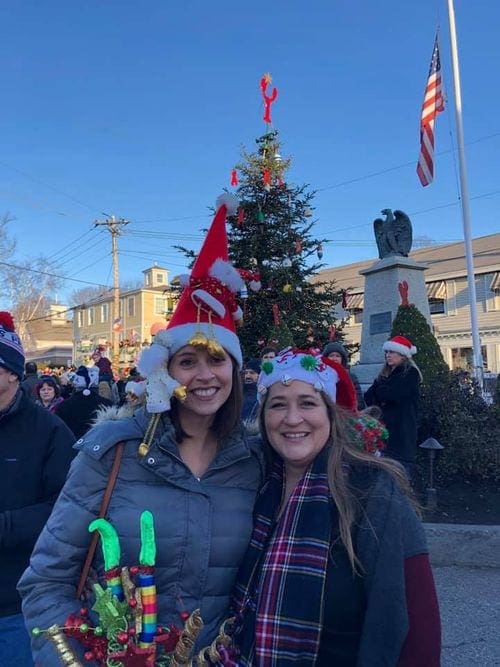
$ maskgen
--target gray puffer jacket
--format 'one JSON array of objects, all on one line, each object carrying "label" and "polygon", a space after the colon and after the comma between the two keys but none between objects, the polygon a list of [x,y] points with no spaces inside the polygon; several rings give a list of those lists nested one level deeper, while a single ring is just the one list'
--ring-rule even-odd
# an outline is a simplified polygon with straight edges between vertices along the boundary
[{"label": "gray puffer jacket", "polygon": [[[182,625],[179,613],[200,608],[205,625],[196,645],[199,649],[213,640],[228,610],[230,596],[239,564],[245,552],[252,530],[252,512],[255,498],[262,479],[260,452],[250,445],[241,432],[236,432],[223,444],[214,460],[200,480],[181,461],[169,416],[163,416],[149,453],[141,460],[138,456],[138,447],[144,436],[149,417],[143,409],[131,417],[104,422],[95,427],[74,445],[80,452],[73,462],[66,484],[36,545],[28,568],[19,582],[18,588],[23,598],[23,611],[28,628],[47,628],[54,623],[63,624],[67,616],[81,607],[75,592],[90,541],[88,525],[97,516],[115,454],[115,444],[122,440],[126,443],[119,473],[107,515],[120,537],[122,566],[137,564],[140,550],[140,514],[148,508],[154,516],[157,550],[155,576],[158,595],[158,622],[164,625]],[[33,641],[34,659],[44,667],[60,665],[51,645],[42,637]],[[100,546],[92,565],[101,580],[104,569]]]}]

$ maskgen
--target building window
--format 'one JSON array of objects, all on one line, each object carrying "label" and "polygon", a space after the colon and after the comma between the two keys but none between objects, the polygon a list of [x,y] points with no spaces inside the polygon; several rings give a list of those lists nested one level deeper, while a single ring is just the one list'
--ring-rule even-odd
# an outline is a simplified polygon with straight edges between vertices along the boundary
[{"label": "building window", "polygon": [[156,282],[159,283],[163,283],[164,281],[164,275],[161,273],[157,273],[156,276]]},{"label": "building window", "polygon": [[151,275],[148,273],[146,273],[145,276],[145,282],[146,286],[149,286],[151,283]]},{"label": "building window", "polygon": [[135,298],[133,297],[129,297],[127,301],[127,310],[128,316],[132,317],[135,316]]},{"label": "building window", "polygon": [[168,300],[160,297],[155,297],[154,302],[154,314],[157,315],[164,315],[168,310]]},{"label": "building window", "polygon": [[355,324],[361,324],[363,321],[363,309],[353,309],[355,310],[350,310],[351,316],[353,317],[354,323]]},{"label": "building window", "polygon": [[109,317],[109,304],[105,303],[101,305],[101,322],[107,322]]},{"label": "building window", "polygon": [[445,299],[429,299],[429,307],[431,315],[440,314],[446,314]]},{"label": "building window", "polygon": [[94,307],[90,307],[88,310],[88,325],[93,325],[95,321],[95,312]]},{"label": "building window", "polygon": [[82,310],[78,310],[77,315],[77,321],[78,327],[83,327],[84,325],[84,311]]}]

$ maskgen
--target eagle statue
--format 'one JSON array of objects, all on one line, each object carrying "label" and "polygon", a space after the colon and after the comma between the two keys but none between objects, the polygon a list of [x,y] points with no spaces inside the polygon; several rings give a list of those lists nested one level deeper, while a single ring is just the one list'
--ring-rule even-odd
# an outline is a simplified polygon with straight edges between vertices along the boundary
[{"label": "eagle statue", "polygon": [[402,210],[395,210],[393,214],[392,209],[384,209],[380,212],[385,215],[385,219],[378,218],[374,220],[373,225],[380,259],[390,256],[399,255],[408,256],[412,245],[412,228],[410,219]]}]

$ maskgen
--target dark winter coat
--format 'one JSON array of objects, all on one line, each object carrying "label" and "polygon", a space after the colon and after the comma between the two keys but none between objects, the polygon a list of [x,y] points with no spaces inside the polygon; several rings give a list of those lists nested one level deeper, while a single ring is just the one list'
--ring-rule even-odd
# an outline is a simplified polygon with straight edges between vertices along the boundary
[{"label": "dark winter coat", "polygon": [[411,463],[415,459],[417,443],[417,427],[420,379],[419,372],[412,366],[404,363],[395,367],[387,378],[377,377],[372,385],[365,394],[367,406],[376,405],[382,409],[382,420],[388,428],[389,436],[386,455],[404,463]]},{"label": "dark winter coat", "polygon": [[24,379],[21,383],[21,387],[23,387],[28,396],[34,400],[36,399],[36,395],[35,388],[39,382],[39,378],[37,374],[27,374]]},{"label": "dark winter coat", "polygon": [[71,460],[75,453],[72,447],[75,437],[63,422],[44,408],[36,404],[21,388],[12,406],[6,413],[0,415],[0,617],[20,613],[22,603],[16,590],[17,581],[28,564],[29,558],[39,534],[48,518],[56,498],[64,483]]},{"label": "dark winter coat", "polygon": [[[253,505],[262,477],[259,452],[253,452],[240,430],[229,437],[201,478],[195,477],[180,457],[172,425],[167,415],[163,417],[149,452],[143,459],[137,455],[150,417],[144,410],[140,410],[133,417],[100,423],[75,445],[81,451],[74,461],[65,486],[33,554],[30,566],[18,584],[23,600],[23,612],[28,626],[48,627],[54,623],[63,623],[69,613],[78,611],[80,604],[75,598],[75,591],[89,544],[88,524],[97,515],[115,453],[115,444],[122,439],[126,443],[120,470],[107,515],[119,535],[123,565],[137,565],[140,548],[140,514],[148,508],[154,516],[157,550],[155,577],[158,594],[158,621],[163,625],[182,625],[179,613],[200,608],[205,626],[197,642],[198,648],[212,641],[228,611],[229,599],[240,561],[246,549],[251,534]],[[51,643],[39,638],[34,643],[35,658],[46,667],[57,666]],[[99,548],[93,566],[102,581],[103,569],[102,557]]]},{"label": "dark winter coat", "polygon": [[91,427],[92,423],[96,416],[96,411],[102,407],[108,407],[112,405],[112,401],[101,396],[95,391],[91,389],[89,395],[84,395],[83,391],[77,391],[73,394],[56,408],[56,413],[69,427],[77,439],[81,438]]}]

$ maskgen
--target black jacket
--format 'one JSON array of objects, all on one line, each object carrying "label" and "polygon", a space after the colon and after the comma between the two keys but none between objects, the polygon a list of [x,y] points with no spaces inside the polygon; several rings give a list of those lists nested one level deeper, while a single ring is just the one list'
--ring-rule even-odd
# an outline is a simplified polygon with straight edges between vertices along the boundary
[{"label": "black jacket", "polygon": [[67,425],[73,433],[76,439],[80,439],[91,427],[92,423],[96,416],[96,412],[100,407],[114,405],[111,401],[102,397],[94,390],[90,390],[90,395],[84,395],[83,391],[77,391],[56,408],[56,413]]},{"label": "black jacket", "polygon": [[17,582],[26,567],[37,538],[50,514],[53,505],[64,483],[71,460],[76,452],[72,448],[74,436],[64,423],[49,411],[33,402],[21,388],[12,406],[6,413],[0,415],[0,617],[20,613],[21,602],[16,589]]},{"label": "black jacket", "polygon": [[417,440],[417,426],[420,378],[417,370],[406,363],[395,367],[388,378],[377,378],[365,394],[367,406],[376,405],[382,409],[382,420],[388,428],[389,437],[386,454],[391,457],[403,462],[413,462],[416,454]]}]

